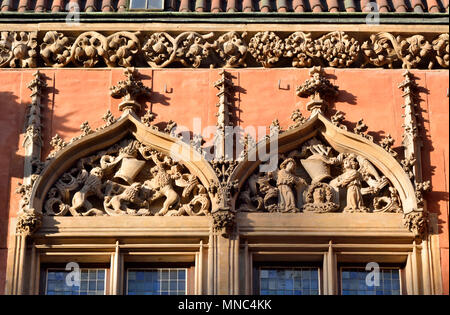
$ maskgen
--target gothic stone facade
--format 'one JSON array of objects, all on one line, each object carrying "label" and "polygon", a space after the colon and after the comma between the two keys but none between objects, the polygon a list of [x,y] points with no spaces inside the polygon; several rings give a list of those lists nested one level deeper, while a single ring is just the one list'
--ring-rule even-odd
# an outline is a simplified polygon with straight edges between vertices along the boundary
[{"label": "gothic stone facade", "polygon": [[[120,23],[127,15],[117,10],[118,23],[89,23],[89,14],[81,15],[81,24],[68,26],[57,13],[48,14],[51,24],[15,19],[18,13],[1,16],[0,68],[1,139],[0,278],[0,287],[7,294],[42,294],[43,268],[76,261],[84,266],[100,265],[108,270],[107,294],[125,294],[124,274],[128,265],[189,266],[188,294],[257,294],[257,266],[316,266],[321,272],[320,294],[341,294],[340,267],[375,262],[401,269],[402,294],[448,294],[448,24],[448,15],[435,12],[406,14],[392,25],[392,15],[382,15],[381,24],[366,25],[362,14],[344,23],[320,24],[320,16],[315,23],[301,24],[293,11],[288,25],[273,15],[259,14],[260,21],[244,24],[245,16],[233,15],[239,23],[227,24],[216,14],[208,21],[194,21],[193,14],[175,16],[182,27],[162,15],[164,23],[151,23],[156,13],[141,13],[148,23]],[[229,126],[242,128],[234,142],[236,157],[225,155]],[[269,172],[262,171],[264,153],[276,146],[275,165]],[[252,135],[251,129],[261,126],[268,136]],[[180,126],[190,131],[187,139],[179,136]],[[414,20],[414,14],[431,19],[427,22]],[[216,131],[204,131],[206,126],[216,126]],[[323,18],[334,21],[332,13]]]}]

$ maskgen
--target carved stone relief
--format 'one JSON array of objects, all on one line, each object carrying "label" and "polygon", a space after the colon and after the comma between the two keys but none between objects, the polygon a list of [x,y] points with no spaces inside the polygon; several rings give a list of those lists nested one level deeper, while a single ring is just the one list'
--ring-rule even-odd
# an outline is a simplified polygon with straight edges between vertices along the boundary
[{"label": "carved stone relief", "polygon": [[392,68],[401,67],[408,69],[449,68],[449,54],[448,33],[434,34],[426,37],[419,34],[404,36],[384,32],[373,34],[359,34],[360,42],[351,34],[339,31],[322,34],[297,32],[291,33],[266,31],[256,33],[250,36],[245,32],[208,33],[186,32],[171,34],[164,32],[134,32],[122,31],[107,35],[92,31],[75,34],[67,32],[49,31],[38,37],[36,32],[2,31],[0,43],[0,67],[35,67],[39,66],[60,67],[68,66],[87,67],[102,66],[113,67],[148,66],[157,68],[166,67],[170,65],[189,67],[235,67],[258,66],[269,67],[291,65],[295,67],[325,66],[338,68],[371,66]]},{"label": "carved stone relief", "polygon": [[341,212],[402,212],[400,199],[395,189],[387,178],[367,159],[359,155],[347,153],[338,153],[319,138],[314,137],[297,149],[286,153],[280,158],[278,170],[270,173],[262,173],[256,172],[249,177],[239,195],[237,208],[241,211],[260,212],[313,212],[318,213]]},{"label": "carved stone relief", "polygon": [[169,157],[160,153],[132,138],[128,138],[95,154],[82,158],[58,179],[48,193],[45,203],[45,215],[62,216],[68,215],[77,216],[97,216],[101,215],[118,216],[122,215],[145,216],[152,216],[209,215],[211,208],[211,204],[206,188],[201,184],[196,176],[191,174],[183,165],[175,162]]}]

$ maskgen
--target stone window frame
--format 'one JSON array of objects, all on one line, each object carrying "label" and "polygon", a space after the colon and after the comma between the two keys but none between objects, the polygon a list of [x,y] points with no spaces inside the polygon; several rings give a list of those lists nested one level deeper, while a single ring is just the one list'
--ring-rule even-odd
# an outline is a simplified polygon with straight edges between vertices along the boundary
[{"label": "stone window frame", "polygon": [[[288,263],[292,263],[292,267],[305,263],[309,265],[319,266],[320,295],[341,295],[341,283],[340,274],[342,265],[364,267],[369,262],[373,261],[379,263],[381,268],[385,266],[393,266],[400,268],[401,278],[401,295],[409,295],[426,294],[426,270],[420,267],[420,263],[423,246],[408,243],[400,244],[395,244],[387,242],[374,244],[367,240],[356,240],[350,243],[324,242],[319,243],[306,241],[294,243],[261,244],[245,241],[241,246],[241,251],[243,255],[241,278],[241,294],[256,294],[254,284],[255,278],[254,267],[265,263],[270,264],[282,262],[284,267],[288,267]],[[265,245],[267,249],[257,250]]]},{"label": "stone window frame", "polygon": [[181,244],[162,242],[149,244],[144,238],[137,243],[127,243],[119,244],[115,242],[103,243],[87,238],[83,244],[75,244],[71,241],[61,240],[54,242],[60,244],[49,244],[48,240],[34,242],[31,246],[30,258],[31,263],[28,280],[27,279],[30,294],[43,294],[44,285],[42,277],[48,268],[59,268],[63,269],[68,262],[77,262],[83,268],[101,265],[106,271],[107,281],[105,289],[105,295],[125,295],[127,264],[139,264],[144,267],[148,263],[157,263],[160,267],[168,268],[182,264],[187,266],[187,290],[188,294],[201,294],[205,262],[200,257],[205,255],[203,241],[196,244]]}]

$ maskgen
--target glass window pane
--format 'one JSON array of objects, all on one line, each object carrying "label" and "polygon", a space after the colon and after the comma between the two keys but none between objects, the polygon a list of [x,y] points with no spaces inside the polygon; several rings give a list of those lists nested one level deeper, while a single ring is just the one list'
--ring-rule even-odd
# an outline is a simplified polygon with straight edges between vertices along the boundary
[{"label": "glass window pane", "polygon": [[260,294],[263,295],[269,294],[278,295],[318,295],[319,279],[318,275],[319,269],[317,268],[306,268],[260,268]]},{"label": "glass window pane", "polygon": [[47,269],[46,295],[105,295],[105,279],[106,269],[81,269],[80,271],[79,280],[75,275],[73,271],[69,271],[56,269]]},{"label": "glass window pane", "polygon": [[132,295],[177,295],[186,294],[186,269],[178,268],[157,268],[153,269],[127,269],[127,294]]},{"label": "glass window pane", "polygon": [[164,8],[164,0],[147,0],[147,9],[154,10],[163,10]]},{"label": "glass window pane", "polygon": [[130,0],[130,8],[133,9],[145,9],[146,7],[146,0]]},{"label": "glass window pane", "polygon": [[342,268],[341,273],[341,279],[342,295],[393,295],[400,294],[400,279],[399,274],[400,270],[397,268],[380,268],[380,272],[379,277],[374,276],[373,271],[367,271],[363,268]]}]

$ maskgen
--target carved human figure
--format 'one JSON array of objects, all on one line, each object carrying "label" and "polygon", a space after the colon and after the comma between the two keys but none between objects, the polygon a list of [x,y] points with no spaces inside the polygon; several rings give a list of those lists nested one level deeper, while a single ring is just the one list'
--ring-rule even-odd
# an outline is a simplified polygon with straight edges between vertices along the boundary
[{"label": "carved human figure", "polygon": [[297,190],[301,186],[306,186],[306,182],[301,178],[295,175],[296,162],[293,158],[289,158],[281,163],[280,168],[277,175],[277,183],[279,194],[278,209],[282,212],[299,212],[299,209],[297,208],[294,189]]},{"label": "carved human figure", "polygon": [[359,169],[359,165],[356,158],[356,155],[350,154],[344,158],[343,162],[343,166],[344,170],[343,174],[336,178],[335,182],[338,187],[347,187],[347,201],[345,209],[344,207],[344,212],[366,212],[369,210],[364,206],[362,197],[361,188],[362,175]]},{"label": "carved human figure", "polygon": [[93,207],[91,203],[87,199],[89,196],[96,195],[98,198],[103,199],[104,195],[102,191],[102,184],[103,170],[99,167],[94,167],[89,173],[84,182],[83,186],[80,190],[75,193],[72,199],[72,205],[69,210],[73,216],[79,216],[80,214],[78,211],[83,207],[86,211],[86,212],[90,211]]}]

